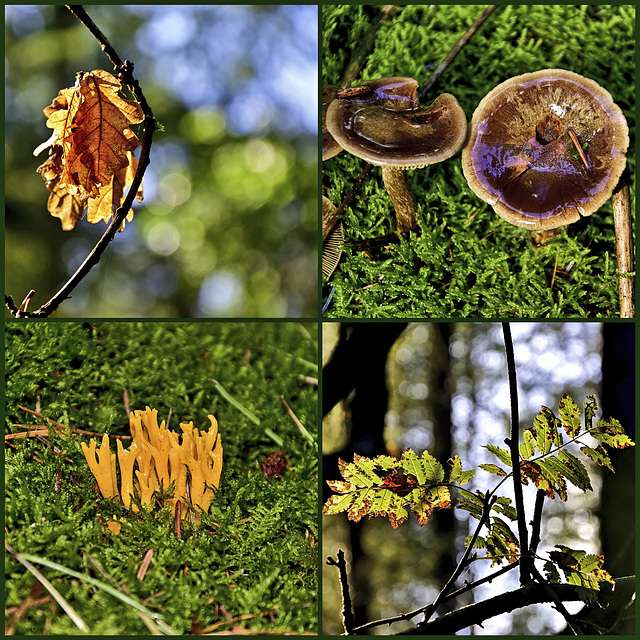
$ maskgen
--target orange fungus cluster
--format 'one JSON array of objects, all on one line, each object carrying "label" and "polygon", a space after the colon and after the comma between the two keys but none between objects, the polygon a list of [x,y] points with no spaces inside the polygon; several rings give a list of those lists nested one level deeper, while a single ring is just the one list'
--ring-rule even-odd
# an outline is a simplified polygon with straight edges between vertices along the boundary
[{"label": "orange fungus cluster", "polygon": [[[154,492],[168,489],[173,485],[173,497],[165,500],[174,509],[180,500],[182,518],[186,517],[190,507],[197,507],[207,512],[219,485],[222,467],[222,449],[217,422],[213,415],[208,415],[211,425],[208,431],[200,431],[193,426],[193,422],[180,424],[181,434],[166,429],[164,421],[158,426],[157,410],[147,407],[145,411],[131,411],[130,416],[130,428],[133,441],[128,449],[124,448],[121,441],[117,440],[117,458],[120,470],[120,490],[118,486],[116,472],[116,454],[110,451],[108,435],[103,436],[101,446],[96,450],[96,441],[92,438],[89,445],[81,445],[91,471],[96,479],[103,498],[120,498],[125,507],[134,511],[138,510],[137,502],[142,505],[151,505]],[[196,522],[200,520],[196,514]]]}]

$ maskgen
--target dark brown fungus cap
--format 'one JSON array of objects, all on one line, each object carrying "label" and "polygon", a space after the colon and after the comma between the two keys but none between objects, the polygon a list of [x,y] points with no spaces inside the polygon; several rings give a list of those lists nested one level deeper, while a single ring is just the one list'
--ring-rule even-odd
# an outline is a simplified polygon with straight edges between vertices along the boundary
[{"label": "dark brown fungus cap", "polygon": [[471,189],[504,219],[516,225],[533,230],[551,229],[566,225],[594,212],[609,199],[624,169],[629,141],[628,128],[622,112],[609,93],[592,80],[564,70],[550,69],[517,76],[500,84],[483,99],[474,113],[470,127],[470,134],[462,153],[463,171]]},{"label": "dark brown fungus cap", "polygon": [[335,98],[339,88],[329,85],[322,88],[322,125],[323,129],[322,134],[322,160],[324,161],[333,157],[342,151],[342,147],[337,143],[328,131],[326,127],[326,113],[329,105]]},{"label": "dark brown fungus cap", "polygon": [[396,77],[366,82],[354,88],[339,91],[327,110],[326,125],[329,132],[342,148],[374,165],[385,165],[400,168],[416,168],[442,161],[454,155],[463,145],[466,135],[466,117],[456,99],[448,94],[441,95],[428,108],[420,108],[417,96],[417,82],[411,78]]}]

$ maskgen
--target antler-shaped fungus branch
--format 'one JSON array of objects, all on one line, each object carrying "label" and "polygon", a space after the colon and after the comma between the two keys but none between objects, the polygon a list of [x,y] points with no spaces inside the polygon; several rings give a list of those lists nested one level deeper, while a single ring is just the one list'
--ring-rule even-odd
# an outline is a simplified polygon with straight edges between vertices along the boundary
[{"label": "antler-shaped fungus branch", "polygon": [[[127,509],[138,510],[136,503],[151,505],[154,492],[161,488],[166,489],[173,485],[173,497],[166,500],[174,511],[179,501],[183,519],[188,515],[188,506],[196,506],[204,511],[208,510],[220,482],[223,450],[218,432],[218,425],[214,416],[208,415],[211,424],[209,431],[201,432],[193,427],[193,422],[180,424],[182,435],[167,430],[164,421],[158,426],[157,411],[146,407],[145,411],[131,411],[130,416],[130,430],[134,440],[127,451],[119,440],[117,443],[117,455],[120,468],[120,493],[123,504]],[[118,497],[115,456],[109,449],[108,435],[104,435],[96,460],[96,442],[92,438],[89,447],[82,442],[82,448],[92,473],[96,478],[103,498]],[[201,521],[196,514],[196,523]]]}]

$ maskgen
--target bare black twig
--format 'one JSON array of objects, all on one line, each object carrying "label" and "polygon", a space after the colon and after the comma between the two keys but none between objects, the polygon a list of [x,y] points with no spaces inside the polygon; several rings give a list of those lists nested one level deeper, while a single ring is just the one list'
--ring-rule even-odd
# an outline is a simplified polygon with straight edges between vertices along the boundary
[{"label": "bare black twig", "polygon": [[327,557],[326,564],[330,566],[336,566],[339,571],[339,578],[341,586],[341,590],[343,607],[342,611],[343,619],[343,624],[346,635],[350,635],[354,630],[354,616],[349,589],[348,578],[346,567],[346,562],[343,549],[339,549],[337,553],[337,561],[331,557]]},{"label": "bare black twig", "polygon": [[[584,588],[569,584],[547,583],[543,585],[531,581],[526,585],[512,591],[505,592],[493,597],[456,610],[439,617],[426,625],[407,632],[408,635],[447,635],[476,624],[481,624],[485,621],[497,615],[530,605],[548,602],[554,602],[556,598],[561,602],[574,601],[584,601]],[[594,597],[599,592],[593,592]]]},{"label": "bare black twig", "polygon": [[497,5],[489,5],[483,12],[474,22],[451,50],[440,65],[439,65],[425,84],[419,94],[419,98],[421,101],[464,46],[497,7]]},{"label": "bare black twig", "polygon": [[530,545],[530,549],[531,555],[535,555],[537,547],[541,540],[540,536],[542,515],[544,503],[547,494],[542,490],[538,490],[536,496],[536,500],[534,508],[534,515],[531,522],[532,528],[532,533]]},{"label": "bare black twig", "polygon": [[28,312],[21,307],[17,307],[11,296],[5,295],[5,305],[15,317],[46,317],[55,311],[99,261],[107,246],[112,241],[127,215],[139,188],[150,160],[150,151],[156,123],[152,110],[146,100],[138,82],[133,75],[133,65],[130,61],[121,59],[106,37],[95,24],[81,5],[65,5],[77,17],[99,42],[102,49],[117,69],[124,84],[128,86],[141,106],[145,117],[142,124],[143,131],[140,156],[136,173],[124,201],[115,214],[109,226],[101,238],[78,269],[53,297],[36,311]]},{"label": "bare black twig", "polygon": [[522,555],[520,563],[520,583],[525,584],[529,578],[530,558],[529,553],[528,534],[521,479],[519,445],[519,418],[517,380],[513,343],[509,323],[505,322],[502,325],[505,345],[511,404],[511,430],[508,442],[511,454],[514,484],[514,492],[518,526],[520,548]]}]

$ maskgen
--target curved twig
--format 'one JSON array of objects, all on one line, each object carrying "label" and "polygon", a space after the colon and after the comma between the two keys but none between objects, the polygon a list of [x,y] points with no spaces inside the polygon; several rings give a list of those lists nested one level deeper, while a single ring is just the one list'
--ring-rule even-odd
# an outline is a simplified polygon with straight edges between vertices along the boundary
[{"label": "curved twig", "polygon": [[133,63],[121,59],[106,37],[95,24],[81,5],[66,5],[70,12],[74,14],[91,33],[119,72],[122,82],[128,86],[135,98],[140,104],[145,117],[142,123],[143,132],[140,155],[135,176],[123,203],[117,210],[106,231],[81,265],[71,277],[50,300],[41,306],[38,310],[31,312],[26,311],[24,302],[19,308],[10,296],[5,295],[5,305],[15,317],[46,317],[55,311],[99,261],[107,246],[114,238],[117,231],[128,214],[150,161],[150,151],[153,133],[156,127],[156,122],[151,109],[143,94],[138,81],[133,77]]}]

